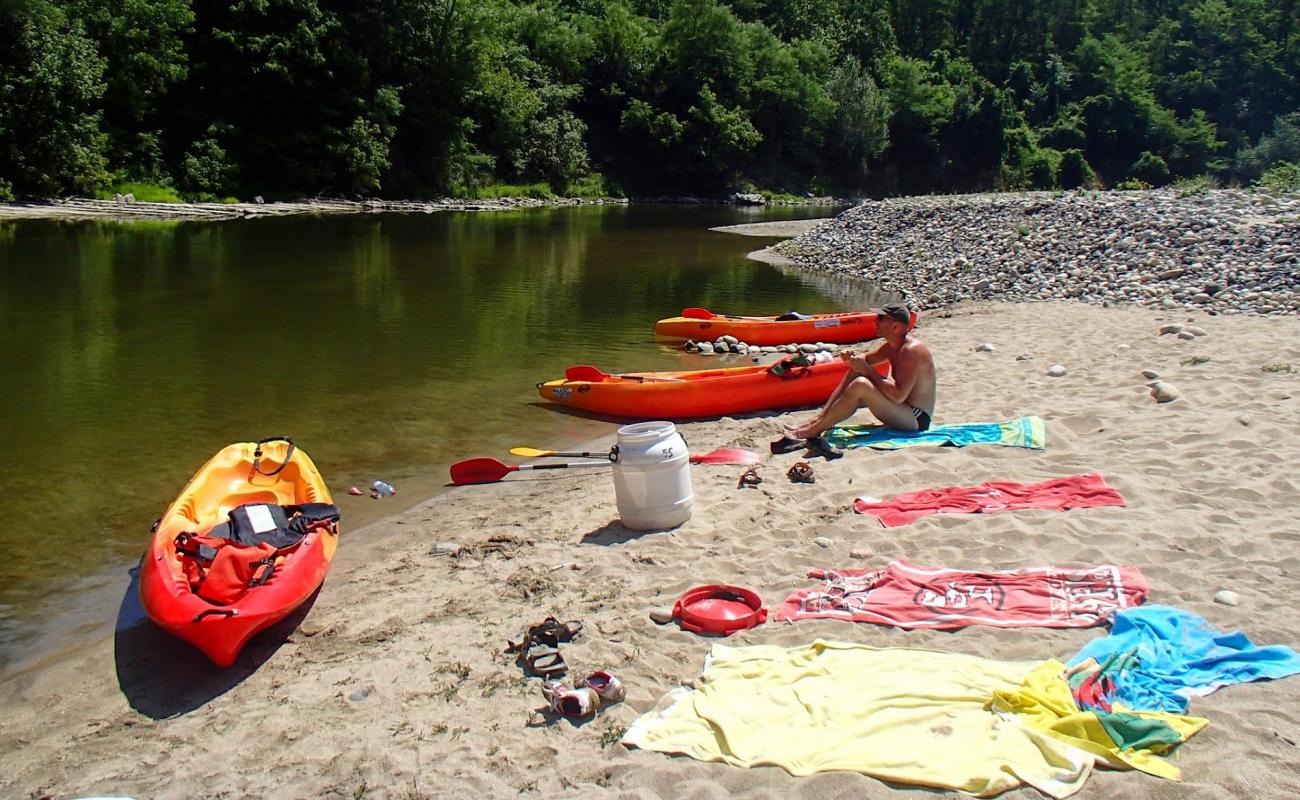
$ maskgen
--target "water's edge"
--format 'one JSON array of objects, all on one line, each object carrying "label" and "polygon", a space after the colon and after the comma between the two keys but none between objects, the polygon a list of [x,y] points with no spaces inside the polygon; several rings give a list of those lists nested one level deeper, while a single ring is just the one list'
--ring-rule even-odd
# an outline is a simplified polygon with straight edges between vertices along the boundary
[{"label": "water's edge", "polygon": [[[142,618],[118,619],[123,590],[139,560],[121,561],[87,576],[79,577],[51,594],[50,603],[20,649],[8,657],[0,651],[0,681],[4,681],[95,646],[118,631],[146,623]],[[407,476],[400,482],[398,496],[376,501],[366,498],[363,505],[343,496],[347,487],[332,483],[336,504],[341,500],[353,506],[343,518],[343,538],[352,557],[364,558],[382,551],[385,542],[403,532],[392,521],[416,507],[436,502],[453,488],[447,481],[447,463],[425,473]],[[562,450],[605,451],[613,444],[619,424],[611,422],[603,434],[574,441],[532,442],[528,444]],[[776,238],[798,235],[803,225],[791,227],[789,220],[710,229],[743,235]],[[756,261],[770,263],[761,250],[748,255]]]}]

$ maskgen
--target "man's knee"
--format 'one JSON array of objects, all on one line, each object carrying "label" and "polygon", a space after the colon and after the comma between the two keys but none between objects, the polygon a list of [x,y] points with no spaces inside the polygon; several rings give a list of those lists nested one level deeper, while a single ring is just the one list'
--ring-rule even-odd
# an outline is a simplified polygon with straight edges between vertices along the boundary
[{"label": "man's knee", "polygon": [[880,392],[866,377],[858,377],[850,384],[849,389],[855,397],[861,399]]}]

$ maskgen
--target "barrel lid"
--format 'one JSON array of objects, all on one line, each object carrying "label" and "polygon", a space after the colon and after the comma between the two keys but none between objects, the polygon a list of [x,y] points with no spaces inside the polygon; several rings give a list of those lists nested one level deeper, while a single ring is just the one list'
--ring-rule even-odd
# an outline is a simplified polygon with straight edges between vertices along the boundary
[{"label": "barrel lid", "polygon": [[652,440],[658,439],[673,435],[676,431],[674,423],[667,421],[648,421],[624,426],[618,429],[617,436],[620,441],[639,440],[643,439]]}]

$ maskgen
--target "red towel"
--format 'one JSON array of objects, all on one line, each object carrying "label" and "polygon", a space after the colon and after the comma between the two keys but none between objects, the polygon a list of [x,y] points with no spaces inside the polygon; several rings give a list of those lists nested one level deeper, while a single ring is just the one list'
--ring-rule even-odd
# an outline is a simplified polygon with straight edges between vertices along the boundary
[{"label": "red towel", "polygon": [[930,489],[899,495],[885,502],[863,496],[853,501],[856,512],[876,516],[887,527],[901,526],[927,515],[937,513],[984,513],[1020,509],[1044,509],[1065,510],[1088,507],[1125,505],[1123,498],[1116,490],[1106,485],[1101,475],[1091,473],[1030,484],[1007,482],[987,482],[977,486]]},{"label": "red towel", "polygon": [[825,579],[822,586],[798,591],[778,607],[776,620],[833,618],[910,628],[956,629],[977,623],[1002,627],[1088,627],[1100,624],[1116,612],[1140,604],[1148,591],[1142,572],[1133,567],[1104,565],[1075,569],[1048,566],[1021,570],[976,572],[942,568],[924,568],[896,560],[881,570],[810,571],[809,577]]}]

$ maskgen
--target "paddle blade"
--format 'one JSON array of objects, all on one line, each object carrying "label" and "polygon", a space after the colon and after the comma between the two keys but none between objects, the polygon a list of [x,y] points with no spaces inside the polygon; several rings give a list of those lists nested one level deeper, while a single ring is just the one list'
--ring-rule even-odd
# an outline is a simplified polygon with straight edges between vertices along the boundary
[{"label": "paddle blade", "polygon": [[549,450],[544,450],[527,447],[515,447],[510,450],[511,454],[523,457],[536,457],[553,456],[558,455],[557,451]]},{"label": "paddle blade", "polygon": [[682,316],[688,318],[709,320],[713,319],[717,316],[705,308],[692,308],[683,309]]},{"label": "paddle blade", "polygon": [[574,381],[582,381],[597,382],[602,381],[609,377],[606,373],[591,365],[577,365],[566,369],[565,375],[567,380]]},{"label": "paddle blade", "polygon": [[450,467],[450,472],[453,483],[457,485],[489,483],[499,481],[509,473],[518,469],[518,467],[505,464],[495,459],[483,457],[458,462]]},{"label": "paddle blade", "polygon": [[751,465],[760,462],[760,454],[742,449],[724,448],[701,454],[691,454],[690,459],[691,463],[708,464],[728,464]]}]

